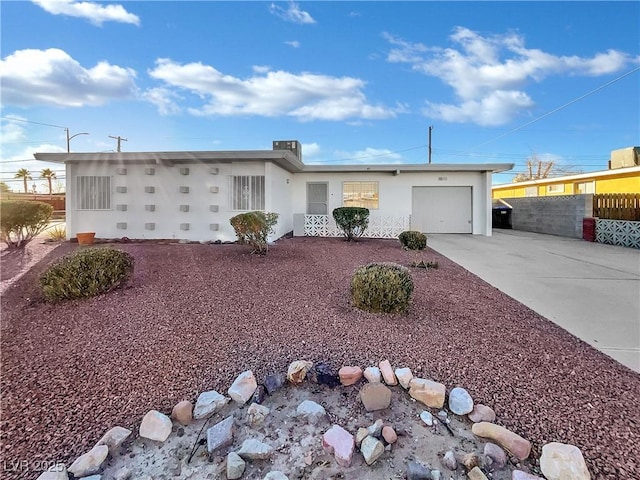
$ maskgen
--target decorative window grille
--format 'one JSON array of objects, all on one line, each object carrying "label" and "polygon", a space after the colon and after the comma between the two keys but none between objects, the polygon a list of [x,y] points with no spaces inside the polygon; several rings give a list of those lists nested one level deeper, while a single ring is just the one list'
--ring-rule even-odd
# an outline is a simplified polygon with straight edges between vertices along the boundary
[{"label": "decorative window grille", "polygon": [[78,210],[111,210],[111,176],[78,176],[76,179],[76,206]]},{"label": "decorative window grille", "polygon": [[229,203],[232,210],[242,210],[246,211],[255,210],[264,210],[265,206],[265,176],[231,176],[229,190]]},{"label": "decorative window grille", "polygon": [[379,182],[375,181],[363,182],[344,181],[343,184],[343,206],[352,207],[362,207],[370,209],[379,209]]}]

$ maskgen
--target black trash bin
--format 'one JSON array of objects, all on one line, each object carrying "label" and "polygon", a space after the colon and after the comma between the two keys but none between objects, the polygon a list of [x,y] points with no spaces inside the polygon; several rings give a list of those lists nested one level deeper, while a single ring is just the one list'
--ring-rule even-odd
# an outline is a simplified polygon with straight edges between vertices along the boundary
[{"label": "black trash bin", "polygon": [[505,206],[497,206],[492,208],[492,228],[512,229],[512,208]]}]

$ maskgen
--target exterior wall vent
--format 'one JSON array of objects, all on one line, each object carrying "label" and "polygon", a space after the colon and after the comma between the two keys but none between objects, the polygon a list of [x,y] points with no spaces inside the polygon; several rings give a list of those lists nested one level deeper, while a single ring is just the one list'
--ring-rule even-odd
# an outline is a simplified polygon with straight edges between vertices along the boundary
[{"label": "exterior wall vent", "polygon": [[180,169],[180,174],[183,175],[189,175],[190,172],[188,167],[183,167],[181,168]]},{"label": "exterior wall vent", "polygon": [[127,211],[127,205],[125,204],[119,204],[117,205],[116,206],[116,210],[119,211]]},{"label": "exterior wall vent", "polygon": [[218,212],[219,210],[219,205],[210,205],[209,208],[210,211],[213,212]]},{"label": "exterior wall vent", "polygon": [[145,193],[155,193],[155,187],[153,186],[145,186]]},{"label": "exterior wall vent", "polygon": [[145,223],[145,229],[148,230],[155,230],[155,223],[151,222],[152,223]]},{"label": "exterior wall vent", "polygon": [[180,229],[184,231],[186,231],[190,229],[190,224],[188,223],[181,223],[180,225]]},{"label": "exterior wall vent", "polygon": [[157,207],[153,204],[148,204],[146,205],[145,206],[145,211],[154,212],[156,208]]},{"label": "exterior wall vent", "polygon": [[127,187],[125,186],[117,186],[116,188],[116,192],[119,193],[127,193]]},{"label": "exterior wall vent", "polygon": [[180,193],[185,193],[183,194],[189,193],[189,187],[187,186],[180,186],[179,189]]},{"label": "exterior wall vent", "polygon": [[155,175],[155,168],[151,167],[147,168],[145,168],[145,175]]},{"label": "exterior wall vent", "polygon": [[119,229],[123,230],[127,229],[127,223],[125,222],[118,222],[116,226],[117,226],[117,229]]},{"label": "exterior wall vent", "polygon": [[209,170],[210,174],[213,175],[218,175],[219,173],[219,168],[217,167],[211,167]]},{"label": "exterior wall vent", "polygon": [[219,193],[219,187],[217,186],[211,186],[209,190],[210,190],[210,193]]},{"label": "exterior wall vent", "polygon": [[180,205],[180,211],[183,212],[189,212],[189,205]]},{"label": "exterior wall vent", "polygon": [[127,169],[125,168],[117,168],[116,171],[117,175],[127,175]]},{"label": "exterior wall vent", "polygon": [[219,223],[211,223],[210,226],[210,230],[214,231],[218,231],[219,229]]}]

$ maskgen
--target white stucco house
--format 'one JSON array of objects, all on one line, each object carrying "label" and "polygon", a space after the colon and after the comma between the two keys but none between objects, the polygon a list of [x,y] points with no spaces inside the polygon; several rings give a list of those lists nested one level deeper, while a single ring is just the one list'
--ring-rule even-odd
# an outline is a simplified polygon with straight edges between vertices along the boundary
[{"label": "white stucco house", "polygon": [[491,199],[492,173],[513,169],[513,164],[472,164],[308,165],[303,164],[300,142],[294,141],[274,141],[272,150],[87,153],[35,153],[36,160],[65,164],[66,171],[66,219],[67,237],[72,238],[79,232],[96,232],[96,238],[181,239],[197,241],[232,241],[236,235],[228,220],[242,211],[261,210],[279,213],[274,239],[286,234],[331,236],[337,234],[331,213],[334,208],[342,206],[363,206],[370,209],[370,226],[366,235],[373,237],[395,237],[404,230],[412,229],[428,233],[459,233],[491,235]]}]

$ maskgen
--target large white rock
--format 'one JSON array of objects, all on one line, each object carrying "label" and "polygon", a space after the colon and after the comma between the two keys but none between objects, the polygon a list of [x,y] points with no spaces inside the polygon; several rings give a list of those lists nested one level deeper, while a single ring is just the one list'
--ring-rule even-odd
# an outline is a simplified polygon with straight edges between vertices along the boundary
[{"label": "large white rock", "polygon": [[464,415],[470,413],[473,409],[474,403],[472,398],[468,392],[464,388],[458,387],[454,387],[449,394],[449,409],[454,413],[458,415]]},{"label": "large white rock", "polygon": [[241,478],[244,472],[246,467],[246,463],[238,454],[234,452],[230,452],[227,456],[227,460],[226,471],[228,480],[236,480]]},{"label": "large white rock", "polygon": [[167,416],[156,410],[150,410],[143,418],[139,431],[141,437],[157,441],[163,442],[168,438],[171,433],[172,427],[171,419]]},{"label": "large white rock", "polygon": [[326,417],[326,410],[319,404],[310,400],[306,400],[299,404],[296,412],[298,417],[305,419],[309,424],[314,425],[318,424],[320,421]]},{"label": "large white rock", "polygon": [[217,411],[223,407],[228,403],[229,399],[216,391],[212,390],[201,393],[198,398],[193,412],[193,416],[196,420],[204,418]]},{"label": "large white rock", "polygon": [[364,371],[364,377],[371,383],[377,383],[381,382],[382,378],[380,369],[378,367],[370,366],[371,367],[367,367]]},{"label": "large white rock", "polygon": [[106,445],[98,445],[93,447],[90,451],[78,457],[68,469],[69,472],[73,473],[75,477],[85,477],[99,472],[110,451]]},{"label": "large white rock", "polygon": [[542,454],[540,458],[540,467],[543,474],[548,480],[590,480],[591,478],[582,454],[579,448],[574,445],[553,442],[542,446]]},{"label": "large white rock", "polygon": [[243,443],[240,450],[237,452],[242,458],[247,459],[254,460],[258,459],[260,460],[269,458],[274,452],[274,448],[267,444],[263,443],[256,439],[246,439]]},{"label": "large white rock", "polygon": [[360,450],[364,458],[367,465],[372,465],[384,452],[384,445],[376,438],[371,436],[367,436],[361,443]]},{"label": "large white rock", "polygon": [[413,378],[413,374],[410,368],[395,368],[395,375],[397,379],[400,384],[404,389],[409,389],[410,383]]},{"label": "large white rock", "polygon": [[106,445],[112,455],[120,446],[132,433],[132,431],[120,426],[117,426],[112,428],[104,434],[102,438],[98,441],[96,445]]},{"label": "large white rock", "polygon": [[257,387],[257,382],[252,370],[248,370],[241,373],[234,381],[228,391],[229,396],[235,401],[240,404],[245,404],[253,395]]}]

